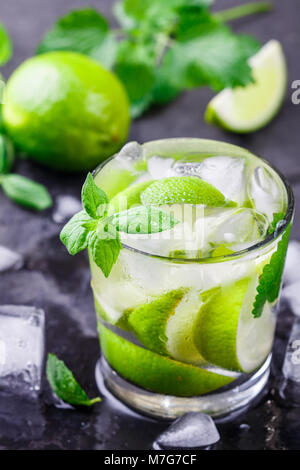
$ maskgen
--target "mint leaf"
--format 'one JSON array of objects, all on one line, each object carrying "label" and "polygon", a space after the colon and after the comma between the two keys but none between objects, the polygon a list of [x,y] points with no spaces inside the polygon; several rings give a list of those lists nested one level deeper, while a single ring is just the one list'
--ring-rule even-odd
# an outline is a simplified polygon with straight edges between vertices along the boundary
[{"label": "mint leaf", "polygon": [[8,174],[0,177],[0,183],[5,194],[16,203],[28,208],[39,211],[44,210],[52,206],[52,200],[50,195],[47,190],[44,186],[33,181],[20,175],[14,174]]},{"label": "mint leaf", "polygon": [[276,213],[273,213],[273,219],[268,230],[268,234],[270,234],[274,233],[276,229],[279,222],[284,219],[285,215],[284,213],[280,212]]},{"label": "mint leaf", "polygon": [[46,369],[47,378],[54,393],[65,402],[74,405],[90,406],[101,401],[100,396],[90,400],[86,393],[77,382],[73,374],[67,366],[53,354],[48,354]]},{"label": "mint leaf", "polygon": [[98,227],[97,231],[92,233],[89,239],[89,248],[93,259],[96,264],[102,271],[105,277],[108,277],[114,264],[116,262],[122,247],[118,234],[114,228],[107,226]]},{"label": "mint leaf", "polygon": [[62,242],[66,247],[68,251],[72,256],[87,248],[88,244],[88,238],[91,231],[95,230],[97,226],[97,222],[90,218],[88,214],[84,211],[81,211],[73,216],[66,225],[65,225],[60,234],[60,238]]},{"label": "mint leaf", "polygon": [[85,54],[96,60],[106,67],[111,68],[114,62],[116,51],[116,43],[113,35],[110,30],[107,20],[92,8],[88,8],[79,10],[72,11],[65,16],[59,19],[52,29],[46,35],[37,48],[37,54],[58,50],[69,51],[73,51]]},{"label": "mint leaf", "polygon": [[111,225],[115,226],[116,230],[130,234],[147,234],[156,233],[171,229],[179,222],[175,220],[173,214],[168,212],[163,211],[154,206],[145,207],[144,205],[139,207],[135,207],[125,211],[123,211],[112,216]]},{"label": "mint leaf", "polygon": [[0,22],[0,65],[3,65],[11,58],[12,54],[12,43],[10,38],[6,30],[2,24]]},{"label": "mint leaf", "polygon": [[125,87],[130,101],[131,109],[131,116],[135,118],[143,112],[151,102],[151,95],[149,95],[155,83],[155,56],[153,48],[148,42],[143,42],[123,41],[120,45],[116,61],[115,71]]},{"label": "mint leaf", "polygon": [[257,318],[261,316],[266,301],[272,302],[276,300],[279,294],[283,272],[287,248],[291,229],[291,224],[290,224],[283,235],[278,245],[276,252],[274,252],[271,258],[270,263],[265,266],[260,277],[258,286],[257,287],[257,295],[253,307],[252,313],[255,318]]},{"label": "mint leaf", "polygon": [[83,186],[81,195],[84,208],[88,215],[93,218],[98,218],[104,215],[107,209],[108,202],[108,198],[104,191],[103,191],[95,184],[93,176],[89,172]]},{"label": "mint leaf", "polygon": [[0,174],[7,173],[10,171],[13,165],[14,159],[14,150],[13,145],[8,137],[4,135],[0,134]]},{"label": "mint leaf", "polygon": [[174,87],[183,88],[190,88],[207,85],[218,91],[226,87],[230,87],[243,86],[252,81],[251,74],[251,70],[247,62],[248,58],[245,53],[244,38],[243,41],[243,47],[241,48],[238,36],[231,33],[230,29],[225,26],[219,25],[215,25],[208,28],[196,38],[181,42],[175,42],[172,48],[169,49],[164,58],[162,65],[165,74],[172,78],[172,83]]}]

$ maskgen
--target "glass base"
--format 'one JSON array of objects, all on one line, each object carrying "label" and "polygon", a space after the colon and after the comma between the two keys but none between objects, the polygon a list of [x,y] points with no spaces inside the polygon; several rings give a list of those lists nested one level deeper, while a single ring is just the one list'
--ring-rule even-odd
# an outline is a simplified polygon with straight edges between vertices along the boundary
[{"label": "glass base", "polygon": [[245,409],[262,391],[268,380],[270,369],[271,356],[270,355],[261,368],[246,381],[231,388],[226,390],[201,396],[187,397],[179,397],[151,392],[137,386],[126,380],[114,371],[102,356],[96,366],[95,376],[98,387],[101,388],[102,381],[112,394],[132,409],[144,415],[156,418],[175,419],[181,415],[190,412],[199,412],[206,413],[215,417],[224,417],[236,412]]}]

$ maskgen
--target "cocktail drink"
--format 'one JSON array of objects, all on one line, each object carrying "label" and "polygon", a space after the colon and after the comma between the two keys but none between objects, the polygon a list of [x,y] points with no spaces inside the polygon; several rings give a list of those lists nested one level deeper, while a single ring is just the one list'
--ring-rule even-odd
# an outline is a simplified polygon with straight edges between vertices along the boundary
[{"label": "cocktail drink", "polygon": [[[246,150],[229,144],[207,140],[182,138],[155,141],[140,145],[130,142],[115,156],[95,171],[94,182],[109,196],[104,219],[113,221],[121,247],[117,257],[105,249],[96,256],[93,242],[89,246],[92,291],[94,295],[102,357],[97,367],[96,377],[102,376],[108,388],[129,406],[149,415],[173,418],[188,411],[200,411],[220,416],[247,405],[260,392],[267,382],[281,280],[293,213],[293,198],[289,186],[269,164]],[[114,256],[110,273],[103,270],[102,257]]]}]

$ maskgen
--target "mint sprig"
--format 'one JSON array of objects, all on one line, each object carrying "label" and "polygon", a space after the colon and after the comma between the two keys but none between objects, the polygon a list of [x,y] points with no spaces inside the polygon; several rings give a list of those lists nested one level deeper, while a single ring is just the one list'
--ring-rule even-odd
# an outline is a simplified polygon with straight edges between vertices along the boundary
[{"label": "mint sprig", "polygon": [[61,231],[60,238],[62,242],[66,247],[70,254],[74,255],[87,248],[88,248],[93,260],[102,271],[105,277],[108,277],[112,268],[116,262],[122,247],[120,239],[119,232],[124,232],[130,234],[147,234],[156,233],[171,229],[178,223],[172,215],[156,207],[152,207],[140,206],[112,214],[108,210],[109,200],[106,194],[96,184],[91,174],[89,172],[82,189],[82,198],[83,210],[73,216]]},{"label": "mint sprig", "polygon": [[255,13],[268,11],[272,8],[269,2],[254,2],[217,13],[210,12],[212,0],[122,0],[114,7],[113,11],[121,27],[115,30],[110,28],[106,19],[94,9],[90,8],[72,11],[60,19],[46,35],[39,45],[37,53],[59,50],[70,50],[86,54],[95,59],[106,68],[111,68],[118,75],[126,89],[130,100],[132,118],[136,118],[153,104],[163,104],[173,99],[183,90],[207,85],[218,91],[226,87],[244,86],[253,80],[248,62],[249,57],[256,53],[260,46],[257,40],[250,36],[236,34],[224,22]]},{"label": "mint sprig", "polygon": [[91,406],[97,402],[101,402],[101,398],[97,397],[93,399],[90,399],[78,383],[70,369],[65,365],[63,361],[59,360],[55,354],[48,354],[46,369],[47,378],[54,393],[65,402],[72,405]]},{"label": "mint sprig", "polygon": [[273,302],[278,298],[280,290],[286,254],[290,234],[291,228],[291,223],[286,230],[278,244],[277,250],[273,254],[270,261],[263,269],[257,288],[257,293],[253,308],[252,313],[255,318],[259,318],[262,314],[264,306],[266,301]]}]

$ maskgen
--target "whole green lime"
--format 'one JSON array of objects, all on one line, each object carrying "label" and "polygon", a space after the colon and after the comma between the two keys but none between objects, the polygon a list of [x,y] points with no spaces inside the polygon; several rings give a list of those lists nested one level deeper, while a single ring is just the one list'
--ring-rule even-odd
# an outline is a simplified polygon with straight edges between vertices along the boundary
[{"label": "whole green lime", "polygon": [[12,75],[8,81],[5,93],[5,104],[3,108],[4,125],[8,133],[18,147],[36,161],[56,169],[66,171],[85,171],[94,168],[102,161],[117,151],[127,138],[130,123],[128,98],[122,84],[114,74],[104,69],[95,61],[81,54],[70,52],[50,52],[32,58],[24,62]]}]

